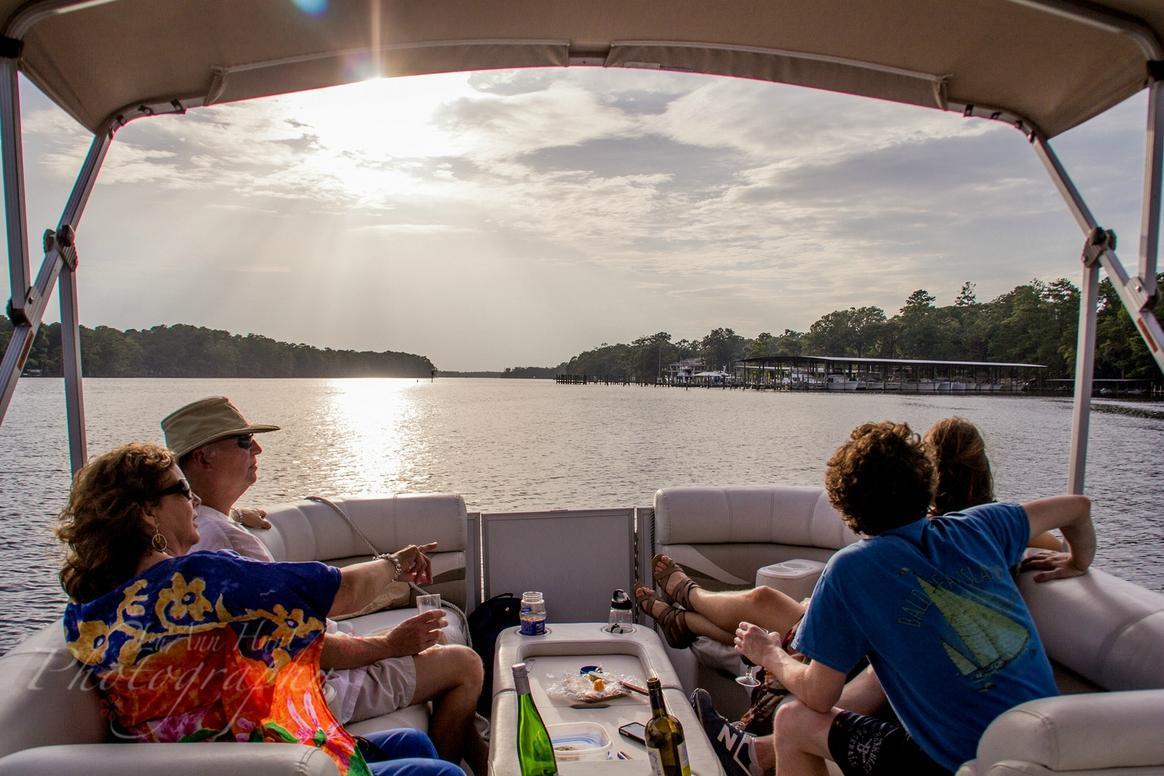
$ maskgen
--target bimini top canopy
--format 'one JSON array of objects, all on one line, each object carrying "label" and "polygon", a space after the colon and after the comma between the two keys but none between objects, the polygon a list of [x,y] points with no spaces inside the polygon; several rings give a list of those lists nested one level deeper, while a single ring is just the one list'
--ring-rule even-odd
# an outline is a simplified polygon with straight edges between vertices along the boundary
[{"label": "bimini top canopy", "polygon": [[342,84],[375,76],[518,67],[585,65],[652,68],[729,75],[793,84],[999,118],[1051,138],[1118,103],[1147,85],[1150,62],[1163,59],[1164,3],[1159,0],[619,0],[11,0],[0,0],[6,35],[20,42],[20,69],[70,115],[94,132],[107,120]]}]

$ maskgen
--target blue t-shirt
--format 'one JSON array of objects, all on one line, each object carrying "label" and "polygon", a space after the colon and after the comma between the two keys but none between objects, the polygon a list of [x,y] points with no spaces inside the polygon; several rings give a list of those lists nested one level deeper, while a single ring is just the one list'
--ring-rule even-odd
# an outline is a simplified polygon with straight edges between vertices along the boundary
[{"label": "blue t-shirt", "polygon": [[981,734],[997,715],[1025,701],[1059,694],[1033,620],[1008,571],[1021,557],[1029,538],[1029,521],[1023,508],[1015,504],[987,504],[937,518],[919,520],[850,545],[834,555],[823,572],[793,646],[811,658],[846,674],[867,654],[899,720],[927,754],[950,771],[974,757]]}]

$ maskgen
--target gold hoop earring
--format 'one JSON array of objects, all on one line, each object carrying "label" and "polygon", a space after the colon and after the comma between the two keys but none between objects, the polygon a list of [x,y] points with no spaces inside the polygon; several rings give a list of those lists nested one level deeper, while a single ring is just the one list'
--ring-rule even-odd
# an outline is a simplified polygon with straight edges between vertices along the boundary
[{"label": "gold hoop earring", "polygon": [[151,545],[154,550],[161,553],[166,553],[168,549],[168,540],[155,528],[155,532],[151,538]]}]

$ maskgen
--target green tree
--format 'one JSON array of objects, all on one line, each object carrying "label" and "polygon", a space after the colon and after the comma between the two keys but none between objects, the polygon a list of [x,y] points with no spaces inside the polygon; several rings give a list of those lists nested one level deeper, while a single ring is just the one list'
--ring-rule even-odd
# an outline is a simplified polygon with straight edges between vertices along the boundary
[{"label": "green tree", "polygon": [[735,362],[743,355],[745,343],[744,337],[736,334],[731,328],[715,328],[700,341],[700,351],[709,369],[723,369],[729,372],[733,370]]},{"label": "green tree", "polygon": [[976,297],[975,284],[969,281],[965,281],[955,301],[955,306],[961,308],[970,307],[978,303]]},{"label": "green tree", "polygon": [[755,339],[748,342],[745,349],[745,355],[750,358],[767,356],[775,354],[777,339],[769,332],[760,332]]},{"label": "green tree", "polygon": [[[1095,373],[1097,377],[1160,380],[1160,370],[1119,297],[1110,279],[1104,278],[1099,285],[1099,303],[1097,315],[1097,340]],[[1164,294],[1159,294],[1152,309],[1158,319],[1164,319]],[[1164,272],[1157,275],[1157,284],[1164,289]]]}]

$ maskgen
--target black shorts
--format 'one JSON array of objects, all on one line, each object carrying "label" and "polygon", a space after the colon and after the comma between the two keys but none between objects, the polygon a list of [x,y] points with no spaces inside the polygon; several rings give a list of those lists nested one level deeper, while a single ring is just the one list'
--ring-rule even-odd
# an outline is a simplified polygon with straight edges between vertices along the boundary
[{"label": "black shorts", "polygon": [[900,724],[874,717],[841,710],[831,725],[828,736],[828,751],[845,776],[893,776],[897,774],[909,774],[913,776],[950,776],[950,772],[931,759],[917,744]]}]

